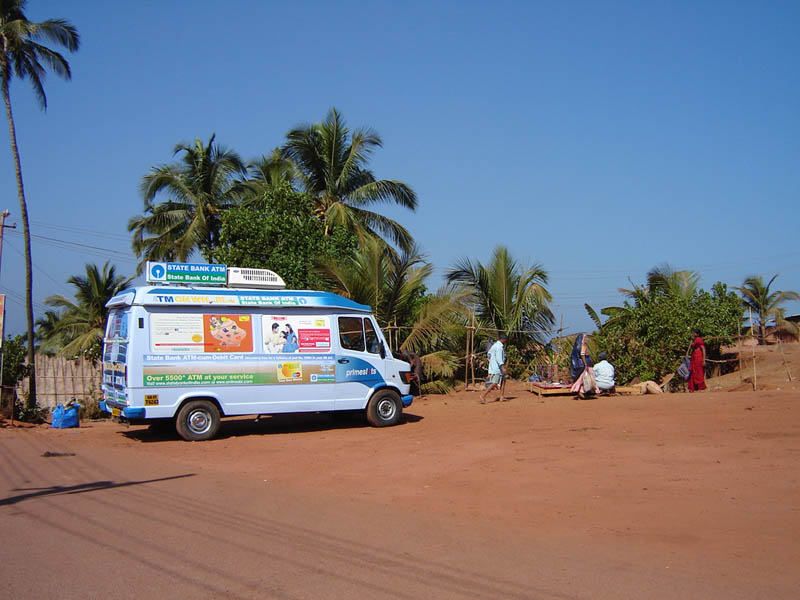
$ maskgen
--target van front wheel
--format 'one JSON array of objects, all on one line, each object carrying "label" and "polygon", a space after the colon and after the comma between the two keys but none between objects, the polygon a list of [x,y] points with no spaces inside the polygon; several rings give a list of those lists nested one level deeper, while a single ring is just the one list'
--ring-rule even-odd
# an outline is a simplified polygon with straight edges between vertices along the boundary
[{"label": "van front wheel", "polygon": [[220,424],[220,411],[214,403],[206,400],[194,400],[183,405],[176,418],[176,428],[179,435],[186,441],[201,441],[213,438],[218,431]]},{"label": "van front wheel", "polygon": [[398,394],[392,390],[380,390],[374,394],[367,405],[366,414],[367,420],[372,426],[379,427],[391,426],[399,423],[402,417],[402,405],[401,400]]}]

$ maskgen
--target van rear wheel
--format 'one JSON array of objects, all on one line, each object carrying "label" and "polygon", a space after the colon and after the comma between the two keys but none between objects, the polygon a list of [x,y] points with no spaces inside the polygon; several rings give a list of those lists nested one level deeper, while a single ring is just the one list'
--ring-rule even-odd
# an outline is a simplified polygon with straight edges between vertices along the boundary
[{"label": "van rear wheel", "polygon": [[374,394],[367,405],[366,414],[367,420],[372,426],[379,427],[392,426],[398,424],[402,417],[402,403],[399,395],[392,390],[380,390]]},{"label": "van rear wheel", "polygon": [[221,419],[219,410],[215,404],[207,400],[193,400],[182,406],[176,418],[176,428],[179,435],[186,441],[200,441],[212,439],[218,431]]}]

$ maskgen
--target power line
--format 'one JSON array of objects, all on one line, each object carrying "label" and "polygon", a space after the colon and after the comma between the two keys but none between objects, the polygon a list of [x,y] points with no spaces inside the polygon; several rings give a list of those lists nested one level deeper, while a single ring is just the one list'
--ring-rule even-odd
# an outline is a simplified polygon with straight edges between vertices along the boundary
[{"label": "power line", "polygon": [[[31,238],[44,244],[58,248],[106,258],[110,257],[125,262],[136,264],[138,261],[128,253],[122,251],[69,241],[36,234],[32,234]],[[20,236],[24,234],[17,232],[12,232]]]},{"label": "power line", "polygon": [[[0,286],[0,291],[6,295],[12,302],[20,306],[25,307],[25,297],[17,292],[10,290],[4,286]],[[33,305],[42,310],[48,310],[50,307],[34,300]]]},{"label": "power line", "polygon": [[56,224],[51,224],[40,221],[31,221],[31,224],[41,228],[50,229],[72,233],[89,234],[97,237],[101,237],[109,239],[130,242],[131,237],[129,235],[117,234],[89,229],[88,229]]},{"label": "power line", "polygon": [[[34,262],[33,268],[59,286],[61,290],[70,293],[68,289],[63,282],[59,282],[46,271],[42,269],[36,264]],[[14,244],[9,241],[9,246],[18,254],[24,258],[23,252]]]}]

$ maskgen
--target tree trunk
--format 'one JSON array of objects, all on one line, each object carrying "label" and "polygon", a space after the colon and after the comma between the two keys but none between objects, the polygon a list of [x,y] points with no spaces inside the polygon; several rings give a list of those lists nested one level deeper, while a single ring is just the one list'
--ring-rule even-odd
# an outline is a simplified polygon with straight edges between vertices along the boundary
[{"label": "tree trunk", "polygon": [[27,360],[30,371],[29,378],[29,396],[27,400],[27,408],[32,410],[36,405],[35,351],[34,344],[34,321],[32,297],[32,265],[31,242],[27,209],[24,190],[21,166],[9,92],[9,82],[6,78],[2,83],[2,92],[8,120],[11,144],[15,167],[24,237],[25,253],[26,296],[27,338]]}]

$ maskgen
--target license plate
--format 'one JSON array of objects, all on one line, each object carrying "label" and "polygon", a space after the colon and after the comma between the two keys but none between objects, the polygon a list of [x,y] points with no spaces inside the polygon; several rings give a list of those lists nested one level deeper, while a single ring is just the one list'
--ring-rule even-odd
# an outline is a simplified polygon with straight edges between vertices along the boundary
[{"label": "license plate", "polygon": [[112,408],[111,411],[112,416],[118,417],[121,416],[121,410],[118,408]]}]

